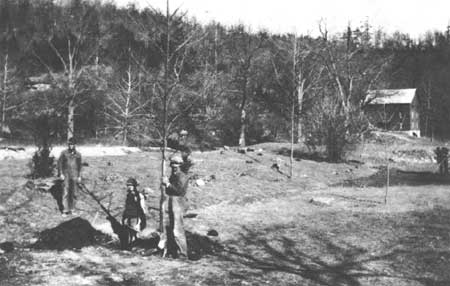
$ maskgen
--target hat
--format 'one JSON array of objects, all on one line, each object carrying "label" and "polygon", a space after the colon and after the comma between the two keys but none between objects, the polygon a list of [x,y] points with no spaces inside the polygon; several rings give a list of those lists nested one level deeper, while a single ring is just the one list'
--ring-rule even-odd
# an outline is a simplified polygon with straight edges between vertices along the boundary
[{"label": "hat", "polygon": [[181,129],[180,135],[188,135],[188,131],[187,131],[183,129],[182,131]]},{"label": "hat", "polygon": [[171,157],[170,162],[170,164],[171,166],[175,165],[179,165],[183,164],[183,160],[181,156],[176,155],[176,156]]},{"label": "hat", "polygon": [[74,144],[72,145],[76,144],[76,140],[72,137],[70,137],[67,142],[69,144]]},{"label": "hat", "polygon": [[137,179],[135,179],[131,177],[126,181],[126,185],[128,186],[131,185],[136,187],[138,184],[136,180]]}]

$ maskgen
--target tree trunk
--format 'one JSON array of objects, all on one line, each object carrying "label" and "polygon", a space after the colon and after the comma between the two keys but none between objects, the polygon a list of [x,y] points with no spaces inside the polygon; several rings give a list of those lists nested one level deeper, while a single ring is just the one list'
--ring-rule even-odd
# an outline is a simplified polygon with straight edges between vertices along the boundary
[{"label": "tree trunk", "polygon": [[68,40],[68,57],[69,61],[68,80],[69,96],[67,126],[68,130],[67,131],[67,139],[72,138],[74,135],[74,126],[75,106],[75,97],[76,93],[75,89],[74,66],[73,60],[74,58],[74,53],[72,53],[71,48],[71,42],[72,41]]},{"label": "tree trunk", "polygon": [[241,103],[240,110],[240,128],[239,143],[239,147],[245,147],[246,145],[245,131],[246,129],[246,113],[245,109],[247,98],[247,76],[244,76],[242,101]]},{"label": "tree trunk", "polygon": [[70,100],[68,107],[68,111],[67,124],[68,128],[67,129],[67,139],[72,138],[74,135],[74,123],[75,109],[75,105],[73,101],[74,100]]},{"label": "tree trunk", "polygon": [[3,76],[2,93],[2,115],[0,125],[0,136],[2,136],[5,129],[6,119],[6,109],[7,91],[8,71],[8,54],[5,55],[4,64],[4,72]]},{"label": "tree trunk", "polygon": [[304,94],[305,94],[304,88],[305,84],[305,80],[304,78],[303,80],[301,75],[299,75],[299,85],[297,95],[297,123],[296,121],[297,127],[297,138],[296,143],[300,143],[304,141],[304,138],[302,126],[302,115],[301,117],[302,111]]},{"label": "tree trunk", "polygon": [[295,103],[294,99],[292,99],[291,116],[291,135],[290,158],[290,173],[289,178],[291,179],[293,178],[293,174],[294,148],[294,136],[295,130],[294,126],[295,124]]},{"label": "tree trunk", "polygon": [[[296,101],[295,99],[297,95],[297,104],[299,95],[298,92],[301,90],[296,91],[295,89],[295,85],[294,84],[294,89],[292,91],[293,93],[291,99],[291,133],[290,160],[290,171],[289,178],[292,179],[293,173],[293,163],[294,145],[294,141],[298,142],[299,135],[298,133],[296,137],[295,130],[296,130],[295,125],[300,123],[295,119],[296,115],[299,116],[299,112],[295,112],[296,110]],[[293,42],[293,62],[292,69],[293,81],[295,84],[296,80],[296,76],[297,56],[297,39],[298,38],[294,37]],[[300,74],[299,77],[300,79]]]},{"label": "tree trunk", "polygon": [[128,126],[127,128],[127,123],[124,124],[123,132],[122,145],[125,146],[127,145],[127,134],[128,136],[127,132]]},{"label": "tree trunk", "polygon": [[218,71],[218,26],[216,23],[215,27],[214,44],[214,76],[217,77]]},{"label": "tree trunk", "polygon": [[246,112],[244,108],[241,108],[240,125],[240,130],[239,143],[239,147],[245,147],[246,145],[245,135],[246,123]]},{"label": "tree trunk", "polygon": [[128,77],[127,84],[126,101],[125,106],[124,123],[123,128],[123,145],[126,145],[127,143],[128,127],[128,123],[130,115],[130,104],[132,92],[132,80],[131,65],[129,65],[129,68],[127,73]]},{"label": "tree trunk", "polygon": [[162,134],[163,144],[161,152],[162,153],[161,166],[161,183],[160,187],[161,195],[160,193],[159,212],[159,230],[164,236],[166,232],[165,228],[164,217],[164,210],[163,206],[165,198],[165,193],[166,187],[162,184],[162,180],[166,175],[166,160],[167,138],[168,105],[169,89],[169,82],[170,48],[170,21],[169,4],[169,0],[166,0],[166,36],[166,55],[164,67],[165,68],[164,75],[164,90],[163,107],[163,111]]}]

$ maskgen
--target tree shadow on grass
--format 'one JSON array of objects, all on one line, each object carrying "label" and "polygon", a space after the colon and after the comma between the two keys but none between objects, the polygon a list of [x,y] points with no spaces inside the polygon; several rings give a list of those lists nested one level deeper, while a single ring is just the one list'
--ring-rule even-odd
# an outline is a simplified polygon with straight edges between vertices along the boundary
[{"label": "tree shadow on grass", "polygon": [[[436,185],[450,185],[450,176],[442,176],[436,173],[428,172],[406,171],[396,168],[389,168],[389,186],[413,186]],[[371,176],[346,180],[338,186],[353,187],[382,187],[386,185],[387,179],[387,168],[384,166],[376,168],[378,169],[376,173]]]},{"label": "tree shadow on grass", "polygon": [[[439,260],[440,256],[450,258],[450,251],[446,249],[420,249],[415,245],[400,247],[395,243],[389,247],[382,247],[379,252],[374,253],[357,245],[353,245],[317,232],[303,230],[308,233],[308,245],[301,241],[295,240],[282,234],[291,233],[293,230],[283,230],[284,226],[276,226],[271,228],[255,231],[245,228],[242,235],[237,241],[239,245],[243,245],[246,250],[238,250],[233,247],[228,247],[219,255],[220,259],[231,262],[234,268],[230,274],[234,278],[246,281],[258,280],[263,275],[274,273],[292,275],[289,279],[308,280],[308,285],[328,285],[332,286],[347,285],[356,286],[361,285],[362,281],[380,281],[389,284],[396,281],[407,283],[419,282],[425,285],[450,285],[450,277],[438,269],[447,265],[445,261]],[[427,267],[428,262],[421,259],[428,256],[433,259],[431,268],[436,269],[432,275],[428,274],[431,270]],[[411,226],[410,232],[407,236],[417,237],[417,229]],[[419,223],[425,226],[432,217],[425,215],[426,218]],[[448,236],[441,233],[442,239]],[[283,277],[278,274],[272,277]],[[412,264],[407,266],[400,266],[403,264]],[[450,212],[446,211],[448,217]],[[400,264],[398,268],[393,267]],[[267,275],[264,279],[268,279]]]}]

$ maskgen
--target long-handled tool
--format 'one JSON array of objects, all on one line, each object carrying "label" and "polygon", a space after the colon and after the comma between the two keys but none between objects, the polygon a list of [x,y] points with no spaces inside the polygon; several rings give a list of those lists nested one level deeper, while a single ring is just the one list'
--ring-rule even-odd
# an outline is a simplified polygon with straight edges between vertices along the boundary
[{"label": "long-handled tool", "polygon": [[82,183],[78,183],[81,190],[92,197],[107,215],[107,219],[110,223],[114,233],[118,236],[121,244],[121,249],[130,249],[132,242],[137,239],[137,231],[133,229],[126,225],[121,224],[110,212],[101,202],[99,198]]}]

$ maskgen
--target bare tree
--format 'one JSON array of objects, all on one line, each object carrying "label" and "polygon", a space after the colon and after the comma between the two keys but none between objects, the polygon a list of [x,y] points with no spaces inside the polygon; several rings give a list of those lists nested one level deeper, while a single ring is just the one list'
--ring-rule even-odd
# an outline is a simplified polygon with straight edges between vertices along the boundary
[{"label": "bare tree", "polygon": [[278,41],[274,42],[275,46],[275,54],[272,55],[272,64],[278,89],[289,99],[290,111],[291,133],[291,153],[290,157],[291,165],[290,172],[292,178],[292,168],[294,143],[300,143],[303,139],[302,114],[305,97],[312,89],[316,87],[320,79],[323,69],[315,65],[315,56],[312,45],[309,38],[299,38],[295,35],[292,35],[289,41],[282,42]]},{"label": "bare tree", "polygon": [[[46,44],[49,49],[54,55],[50,58],[33,48],[32,53],[47,70],[51,76],[54,84],[58,87],[64,97],[64,104],[67,109],[67,138],[73,137],[74,133],[74,125],[75,109],[82,102],[81,97],[93,89],[97,89],[101,87],[98,83],[88,82],[94,80],[99,73],[94,69],[98,68],[95,59],[99,45],[99,32],[96,25],[98,20],[95,6],[83,3],[78,7],[76,1],[69,6],[61,8],[62,13],[57,16],[54,24],[49,31],[38,31],[38,37],[39,41],[38,45]],[[51,63],[51,59],[57,58],[58,64]]]},{"label": "bare tree", "polygon": [[239,112],[240,120],[238,145],[242,147],[246,146],[247,113],[247,106],[249,102],[249,98],[252,93],[254,85],[252,75],[252,70],[260,52],[266,40],[267,36],[264,32],[257,35],[248,34],[243,26],[237,26],[232,32],[227,43],[229,46],[228,50],[231,54],[229,56],[231,63],[231,67],[233,70],[233,80],[235,83],[235,88],[234,92],[240,95]]},{"label": "bare tree", "polygon": [[118,83],[114,84],[112,89],[107,95],[107,99],[108,103],[106,107],[105,116],[113,122],[113,128],[116,130],[115,135],[121,135],[122,139],[122,144],[127,145],[129,134],[136,126],[135,126],[139,119],[145,116],[144,112],[150,101],[149,99],[144,99],[139,92],[141,84],[141,77],[139,71],[135,68],[134,70],[131,61],[130,61],[124,77],[120,78]]},{"label": "bare tree", "polygon": [[[327,145],[333,149],[327,151],[331,160],[339,160],[343,149],[344,145],[364,132],[368,125],[361,123],[363,119],[361,109],[363,107],[365,98],[367,91],[377,85],[381,77],[390,63],[390,57],[382,57],[374,51],[368,50],[368,44],[364,45],[360,44],[360,41],[356,40],[350,25],[342,38],[328,38],[328,32],[322,21],[318,27],[322,35],[322,45],[320,50],[317,54],[325,68],[328,80],[326,86],[328,90],[326,94],[335,98],[329,102],[335,102],[332,112],[327,115],[327,121],[331,124],[329,129],[332,136],[325,136],[335,142],[327,142]],[[341,130],[337,133],[336,134],[336,130]]]},{"label": "bare tree", "polygon": [[6,131],[6,115],[8,108],[8,103],[7,101],[9,96],[11,92],[10,84],[11,80],[11,71],[8,60],[9,56],[7,52],[4,56],[3,63],[2,77],[1,92],[1,114],[0,131],[0,135],[4,132]]},{"label": "bare tree", "polygon": [[344,41],[340,41],[336,39],[329,41],[327,37],[328,32],[322,22],[319,27],[323,39],[322,52],[320,56],[328,74],[328,76],[334,86],[343,112],[348,120],[355,107],[361,107],[364,103],[365,96],[368,90],[372,88],[379,81],[381,76],[385,71],[391,59],[378,57],[376,54],[371,54],[366,50],[368,46],[359,44],[355,39],[352,29],[349,25],[344,36]]},{"label": "bare tree", "polygon": [[[136,34],[155,49],[162,59],[159,67],[155,68],[148,67],[141,64],[139,69],[151,79],[153,88],[151,91],[159,101],[161,109],[159,114],[149,116],[159,122],[159,126],[158,131],[160,135],[162,143],[161,153],[162,157],[161,164],[161,179],[166,176],[167,144],[167,139],[170,131],[185,110],[193,105],[187,103],[187,107],[181,110],[178,107],[189,94],[188,90],[182,85],[182,78],[184,73],[185,61],[188,55],[189,49],[198,41],[202,38],[195,26],[182,26],[187,24],[183,21],[185,14],[180,13],[179,9],[170,10],[169,0],[166,0],[166,10],[164,15],[157,10],[149,6],[151,13],[147,13],[142,19],[137,19],[131,15],[129,18],[133,24]],[[159,225],[160,231],[164,232],[164,226],[163,203],[165,199],[165,188],[161,183],[160,210],[160,223]]]}]

